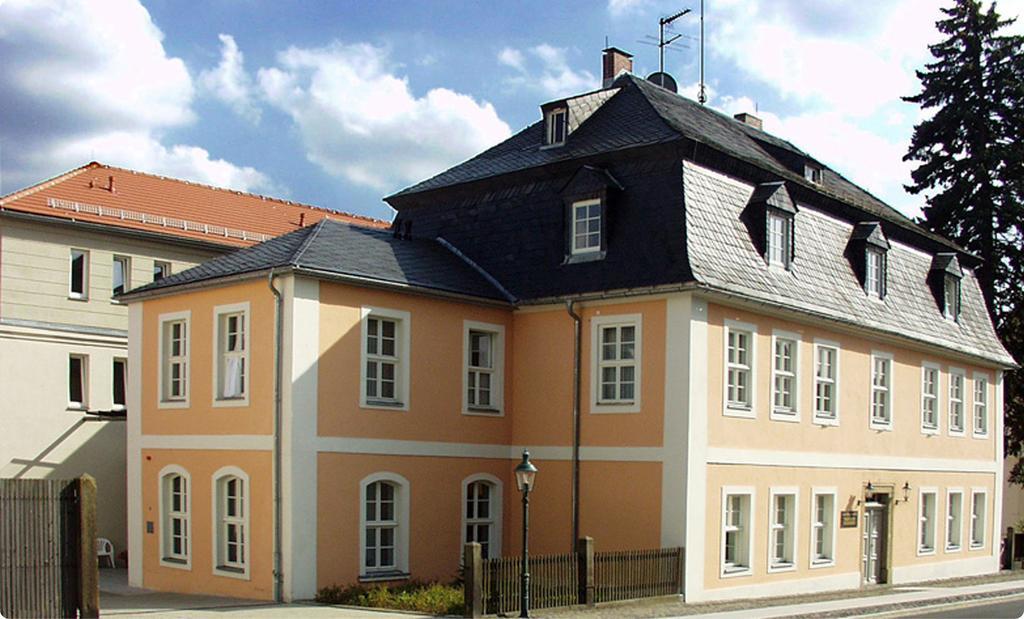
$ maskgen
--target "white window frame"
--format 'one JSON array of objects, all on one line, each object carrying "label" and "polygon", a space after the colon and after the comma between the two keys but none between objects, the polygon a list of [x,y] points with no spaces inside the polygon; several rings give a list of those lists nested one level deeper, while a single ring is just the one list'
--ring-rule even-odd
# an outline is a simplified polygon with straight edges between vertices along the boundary
[{"label": "white window frame", "polygon": [[[792,215],[779,212],[768,208],[766,227],[768,265],[787,269],[791,267],[792,246],[794,233],[793,228],[796,220]],[[780,229],[776,231],[774,222],[778,222]]]},{"label": "white window frame", "polygon": [[[951,487],[947,488],[943,524],[944,522],[944,553],[953,553],[960,552],[963,548],[963,529],[964,493],[962,488]],[[958,538],[957,543],[953,546],[950,534],[951,530],[956,530],[958,534]],[[954,495],[959,496],[959,508],[954,511],[953,500]]]},{"label": "white window frame", "polygon": [[[159,409],[175,409],[186,408],[190,407],[191,379],[191,363],[190,359],[191,349],[191,310],[162,314],[158,318],[158,344],[159,364],[157,402]],[[171,359],[165,356],[165,349],[167,345],[167,324],[182,321],[184,325],[185,339],[185,353],[183,359],[185,370],[184,374],[185,386],[183,397],[171,399],[167,395],[168,384]]]},{"label": "white window frame", "polygon": [[[989,412],[991,408],[989,404],[990,400],[989,393],[990,378],[988,374],[976,371],[973,375],[971,394],[972,392],[971,420],[972,418],[972,437],[984,439],[989,438],[989,429],[991,421]],[[983,395],[983,399],[980,403],[977,398],[979,381],[984,383],[982,391]],[[979,408],[981,409],[982,417],[984,421],[983,429],[979,432],[977,423],[979,416]]]},{"label": "white window frame", "polygon": [[[68,265],[69,269],[68,274],[68,298],[72,300],[77,300],[86,301],[89,297],[90,254],[89,250],[74,248],[70,248]],[[74,285],[73,264],[77,253],[83,256],[82,281],[82,292],[74,292]]]},{"label": "white window frame", "polygon": [[[409,387],[410,380],[411,338],[411,313],[406,311],[364,305],[361,310],[360,347],[361,345],[359,400],[361,408],[379,410],[408,411],[411,398]],[[396,321],[396,346],[395,399],[367,398],[366,386],[367,374],[366,369],[367,363],[370,359],[367,348],[368,322],[370,317]]]},{"label": "white window frame", "polygon": [[[723,486],[721,492],[721,510],[720,515],[721,521],[720,536],[720,577],[727,578],[752,575],[752,570],[754,551],[753,513],[756,505],[756,493],[754,488],[749,486]],[[732,566],[726,564],[726,534],[731,525],[728,524],[727,517],[728,499],[732,496],[743,496],[747,497],[746,506],[745,522],[741,525],[746,535],[746,565]]]},{"label": "white window frame", "polygon": [[[213,541],[211,550],[212,564],[213,575],[249,580],[252,553],[251,542],[250,507],[252,502],[250,478],[242,469],[234,466],[226,466],[217,470],[211,478],[211,537]],[[224,526],[229,521],[241,525],[242,533],[241,545],[243,550],[244,561],[232,566],[226,565],[226,542]],[[224,512],[224,487],[229,478],[237,478],[241,483],[242,514],[230,519]]]},{"label": "white window frame", "polygon": [[[376,472],[360,480],[359,509],[360,514],[358,535],[359,539],[358,551],[359,581],[364,582],[378,580],[397,580],[409,577],[408,561],[410,532],[409,525],[410,483],[406,478],[394,472]],[[395,485],[395,515],[397,519],[394,542],[395,564],[392,568],[367,567],[365,562],[367,521],[366,516],[366,494],[369,485],[381,481]]]},{"label": "white window frame", "polygon": [[[572,256],[593,254],[602,251],[604,228],[602,200],[598,198],[590,198],[573,202],[571,206],[571,217],[570,226],[571,244],[570,248]],[[586,216],[583,221],[587,222],[588,230],[583,236],[587,239],[593,233],[589,231],[589,222],[596,218],[590,217],[589,211],[592,206],[598,206],[598,214],[597,218],[598,226],[597,233],[598,237],[596,246],[585,245],[580,247],[577,242],[578,236],[576,230],[577,220],[577,212],[581,209],[586,209]]]},{"label": "white window frame", "polygon": [[486,521],[490,526],[488,545],[489,545],[489,558],[501,557],[501,546],[503,526],[502,518],[503,512],[503,485],[500,479],[490,474],[480,473],[469,476],[462,481],[461,488],[461,501],[460,505],[461,519],[460,537],[462,542],[459,546],[460,552],[466,541],[466,529],[469,524],[484,523],[483,519],[477,519],[470,522],[466,514],[469,495],[469,486],[474,483],[483,482],[491,485],[490,506],[490,518]]},{"label": "white window frame", "polygon": [[962,282],[960,278],[950,274],[945,274],[943,278],[943,315],[945,319],[959,322],[960,307],[962,291]]},{"label": "white window frame", "polygon": [[[870,428],[876,430],[892,431],[894,423],[894,410],[895,398],[894,394],[895,378],[895,364],[893,354],[880,351],[872,351],[871,355],[870,378],[870,395],[868,403],[868,415]],[[875,392],[884,390],[887,394],[886,405],[886,421],[878,421],[874,414],[874,406]],[[875,386],[875,369],[877,360],[887,361],[887,385],[883,387]]]},{"label": "white window frame", "polygon": [[[556,107],[547,111],[545,115],[545,123],[546,145],[551,146],[566,144],[568,132],[568,107]],[[554,118],[559,115],[563,116],[562,123],[562,139],[558,141],[555,140],[555,127]]]},{"label": "white window frame", "polygon": [[170,261],[153,260],[153,268],[151,274],[151,281],[161,281],[155,278],[155,275],[158,269],[162,274],[161,279],[168,277],[172,274],[172,265]]},{"label": "white window frame", "polygon": [[[810,531],[809,544],[809,568],[814,569],[835,566],[838,514],[837,487],[812,487],[810,506],[809,527]],[[832,507],[827,515],[828,521],[819,523],[817,519],[817,501],[820,496],[830,496]],[[820,528],[826,536],[825,541],[828,547],[828,559],[816,558],[816,533]]]},{"label": "white window frame", "polygon": [[[916,516],[918,520],[916,542],[917,556],[929,556],[935,554],[938,540],[937,522],[938,510],[938,489],[935,487],[920,487],[918,494],[918,503],[916,509]],[[926,519],[924,513],[924,498],[927,494],[932,496],[932,510],[930,516]],[[926,547],[921,544],[922,535],[926,532],[925,526],[930,527],[931,547]]]},{"label": "white window frame", "polygon": [[[758,333],[756,325],[749,323],[725,319],[723,331],[723,412],[725,416],[756,419],[757,385],[757,347]],[[729,399],[729,377],[730,369],[733,365],[737,369],[746,369],[749,377],[747,387],[749,403],[731,403]],[[738,331],[747,333],[749,337],[748,366],[729,363],[729,336],[732,331]]]},{"label": "white window frame", "polygon": [[[864,274],[866,291],[869,297],[874,299],[881,300],[883,296],[885,276],[885,256],[883,250],[873,247],[868,247],[865,251],[865,269]],[[872,264],[873,258],[875,268],[872,274]]]},{"label": "white window frame", "polygon": [[[776,329],[772,333],[772,348],[770,414],[770,419],[789,422],[799,422],[801,418],[801,355],[802,340],[800,334]],[[792,371],[787,373],[778,369],[776,361],[778,340],[787,340],[793,343],[792,364]],[[789,378],[792,382],[791,395],[792,405],[791,409],[780,408],[776,405],[777,381],[780,376]]]},{"label": "white window frame", "polygon": [[[194,538],[192,534],[192,520],[193,488],[191,477],[188,471],[180,466],[171,464],[162,468],[157,476],[158,490],[159,538],[159,564],[162,566],[191,571],[191,561],[193,553]],[[185,480],[185,510],[179,513],[185,524],[186,551],[183,556],[173,557],[169,551],[170,537],[170,520],[173,515],[169,510],[169,485],[165,481],[170,475],[179,475]]]},{"label": "white window frame", "polygon": [[[769,492],[768,515],[767,529],[768,533],[767,554],[767,572],[772,573],[791,571],[796,570],[797,560],[797,531],[799,519],[799,489],[795,487],[772,487]],[[788,561],[780,562],[775,561],[775,536],[777,530],[782,532],[784,539],[784,543],[787,547]],[[790,497],[787,501],[790,512],[785,514],[789,521],[781,525],[776,522],[776,501],[778,497]]]},{"label": "white window frame", "polygon": [[[68,377],[67,390],[67,410],[73,410],[83,411],[88,409],[89,401],[89,356],[85,354],[75,353],[70,353],[67,358],[67,372],[64,374]],[[81,394],[81,401],[75,401],[71,399],[71,369],[72,359],[78,359],[80,368],[79,377],[80,384],[79,387]]]},{"label": "white window frame", "polygon": [[[251,369],[250,356],[252,347],[250,302],[214,306],[213,311],[214,339],[211,347],[213,358],[212,407],[245,407],[250,404],[251,384]],[[240,358],[243,368],[242,377],[243,391],[241,396],[223,397],[224,368],[228,357]],[[242,350],[233,352],[226,351],[226,321],[229,315],[241,315],[242,337]]]},{"label": "white window frame", "polygon": [[[813,407],[813,422],[818,425],[827,426],[839,426],[840,396],[840,366],[841,348],[838,342],[815,338],[813,349],[813,365],[812,369],[814,378]],[[832,396],[834,416],[824,416],[819,413],[817,402],[817,393],[819,383],[832,385]],[[835,353],[832,366],[833,374],[832,379],[823,379],[818,376],[818,369],[819,351],[824,348],[830,349]]]},{"label": "white window frame", "polygon": [[[466,320],[463,320],[462,414],[474,416],[495,417],[504,416],[504,385],[505,329],[504,325]],[[481,332],[490,334],[492,343],[490,377],[490,392],[491,402],[490,406],[469,405],[469,372],[487,372],[487,368],[476,368],[470,366],[471,348],[471,332]]]},{"label": "white window frame", "polygon": [[[111,384],[111,401],[113,410],[125,410],[127,406],[127,400],[128,382],[129,378],[128,359],[124,357],[113,357],[111,364],[112,373]],[[117,403],[115,396],[116,390],[115,388],[117,373],[116,365],[121,362],[124,372],[123,382],[125,403]]]},{"label": "white window frame", "polygon": [[[119,262],[122,266],[123,272],[122,292],[128,292],[131,288],[132,260],[130,256],[119,254],[114,254],[112,258],[111,284],[110,293],[111,297],[118,293],[115,291],[114,276]],[[120,303],[120,301],[114,300],[116,302]]]},{"label": "white window frame", "polygon": [[819,185],[822,183],[823,169],[822,167],[805,162],[804,167],[804,178],[815,185]]},{"label": "white window frame", "polygon": [[[941,365],[931,362],[922,362],[921,373],[921,392],[920,415],[921,433],[928,435],[937,435],[941,432],[942,402],[942,391],[941,384],[942,376]],[[925,408],[928,401],[932,402],[934,406],[934,425],[928,425],[925,420]],[[930,394],[926,392],[926,374],[933,371],[935,375],[935,380],[933,385],[934,393]]]},{"label": "white window frame", "polygon": [[[643,314],[615,314],[596,316],[591,319],[591,333],[590,412],[594,414],[617,413],[639,413],[642,405],[642,372],[643,360],[642,347],[643,335],[642,324]],[[601,369],[608,365],[620,367],[631,365],[634,367],[634,399],[630,401],[618,400],[604,401],[601,397]],[[602,330],[607,327],[634,327],[634,357],[631,364],[618,360],[605,362],[601,360],[602,345],[601,338]]]},{"label": "white window frame", "polygon": [[[967,384],[966,371],[959,368],[950,367],[948,371],[947,412],[948,436],[961,437],[966,436],[967,394]],[[960,424],[959,428],[955,427],[953,423],[955,404],[959,404],[960,416]],[[954,387],[956,382],[955,377],[959,377],[960,381],[960,390],[959,399],[954,399]]]},{"label": "white window frame", "polygon": [[[971,490],[971,518],[969,530],[968,550],[980,550],[986,547],[987,526],[989,509],[987,497],[989,491],[984,487],[973,487]],[[976,505],[976,497],[982,497],[982,512],[979,516],[975,509]],[[980,543],[975,543],[975,529],[980,523],[981,539]]]}]

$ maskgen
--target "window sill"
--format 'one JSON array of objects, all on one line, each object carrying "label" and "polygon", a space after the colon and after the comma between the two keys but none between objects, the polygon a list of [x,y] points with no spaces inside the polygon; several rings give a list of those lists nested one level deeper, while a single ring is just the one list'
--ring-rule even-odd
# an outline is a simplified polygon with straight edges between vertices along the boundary
[{"label": "window sill", "polygon": [[794,563],[780,563],[776,564],[770,564],[768,567],[768,573],[778,573],[794,571],[796,567]]},{"label": "window sill", "polygon": [[360,404],[361,408],[368,409],[400,411],[407,411],[407,406],[405,403],[397,401],[375,400],[365,400]]},{"label": "window sill", "polygon": [[961,551],[963,547],[959,546],[948,546],[944,549],[944,553],[957,553]]},{"label": "window sill", "polygon": [[546,144],[542,145],[539,150],[543,151],[553,149],[564,147],[566,143],[565,141],[561,142]]},{"label": "window sill", "polygon": [[799,414],[797,411],[789,410],[773,410],[770,416],[770,420],[792,423],[799,423],[801,419]]},{"label": "window sill", "polygon": [[190,561],[183,559],[164,557],[160,558],[160,565],[166,567],[183,570],[191,571],[191,566]]},{"label": "window sill", "polygon": [[606,255],[606,251],[602,250],[599,251],[595,250],[571,254],[566,256],[563,265],[583,263],[598,261],[604,259]]},{"label": "window sill", "polygon": [[182,409],[191,407],[188,400],[160,400],[158,403],[158,409]]},{"label": "window sill", "polygon": [[817,416],[813,418],[812,423],[819,426],[828,427],[838,427],[840,424],[838,417],[819,417]]},{"label": "window sill", "polygon": [[891,422],[885,423],[870,421],[870,429],[873,430],[883,432],[889,432],[893,431],[893,427]]},{"label": "window sill", "polygon": [[986,432],[984,433],[972,433],[972,438],[980,440],[986,440],[989,438],[989,434]]},{"label": "window sill", "polygon": [[75,301],[86,302],[90,299],[86,296],[80,296],[69,295],[67,300]]},{"label": "window sill", "polygon": [[381,572],[364,574],[360,574],[358,578],[358,582],[373,582],[392,581],[407,580],[411,577],[410,573],[398,571],[389,571],[385,572]]},{"label": "window sill", "polygon": [[249,580],[249,574],[247,569],[227,566],[216,566],[213,570],[213,575],[232,578],[243,580]]},{"label": "window sill", "polygon": [[937,553],[934,548],[923,549],[919,547],[917,551],[917,556],[933,556]]},{"label": "window sill", "polygon": [[248,407],[250,403],[248,396],[241,396],[243,397],[223,398],[218,398],[213,401],[212,405],[216,408],[241,408]]},{"label": "window sill", "polygon": [[750,567],[734,567],[732,568],[726,568],[722,570],[721,575],[722,578],[729,578],[747,576],[752,576],[752,571]]},{"label": "window sill", "polygon": [[724,416],[755,419],[756,415],[752,407],[727,404],[723,412]]},{"label": "window sill", "polygon": [[921,427],[921,434],[926,435],[932,436],[936,436],[940,434],[939,427]]},{"label": "window sill", "polygon": [[123,306],[127,305],[126,303],[122,301],[117,299],[111,298],[110,300],[110,304],[112,305],[116,305]]},{"label": "window sill", "polygon": [[962,430],[952,430],[952,429],[948,431],[948,436],[952,437],[961,438],[966,437],[966,432]]},{"label": "window sill", "polygon": [[835,565],[835,561],[831,559],[827,560],[820,560],[812,561],[810,565],[810,569],[816,569],[834,567]]},{"label": "window sill", "polygon": [[66,407],[66,411],[73,412],[83,412],[83,413],[87,411],[87,407],[82,404],[75,404],[69,403]]},{"label": "window sill", "polygon": [[984,544],[976,545],[972,543],[969,548],[968,550],[971,551],[985,550],[985,546]]},{"label": "window sill", "polygon": [[466,407],[462,412],[463,415],[471,416],[492,417],[499,417],[503,416],[503,412],[501,409],[480,407]]},{"label": "window sill", "polygon": [[620,414],[624,413],[628,414],[640,412],[640,406],[639,402],[633,401],[623,401],[619,402],[597,402],[593,404],[590,410],[591,414]]}]

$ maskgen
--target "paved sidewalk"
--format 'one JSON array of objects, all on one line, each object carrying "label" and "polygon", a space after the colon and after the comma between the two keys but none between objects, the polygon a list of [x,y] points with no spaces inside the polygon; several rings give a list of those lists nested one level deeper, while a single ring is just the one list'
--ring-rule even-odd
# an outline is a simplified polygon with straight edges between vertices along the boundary
[{"label": "paved sidewalk", "polygon": [[881,615],[894,616],[904,616],[908,613],[921,612],[926,608],[939,605],[1020,595],[1024,596],[1024,581],[1009,581],[959,587],[947,587],[937,586],[896,588],[891,593],[875,596],[843,599],[728,611],[694,615],[685,615],[686,619],[700,618],[705,619],[760,619],[808,617],[839,617]]}]

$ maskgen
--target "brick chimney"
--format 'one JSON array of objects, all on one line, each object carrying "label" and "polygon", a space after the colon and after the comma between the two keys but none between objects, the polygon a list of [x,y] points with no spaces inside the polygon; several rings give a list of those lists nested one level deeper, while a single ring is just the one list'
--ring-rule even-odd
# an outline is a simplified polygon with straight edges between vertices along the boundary
[{"label": "brick chimney", "polygon": [[733,116],[735,119],[759,130],[763,130],[763,124],[761,119],[749,113],[739,113]]},{"label": "brick chimney", "polygon": [[610,47],[603,50],[603,88],[608,88],[617,76],[622,72],[632,72],[633,66],[632,59],[632,55],[624,51],[614,47]]}]

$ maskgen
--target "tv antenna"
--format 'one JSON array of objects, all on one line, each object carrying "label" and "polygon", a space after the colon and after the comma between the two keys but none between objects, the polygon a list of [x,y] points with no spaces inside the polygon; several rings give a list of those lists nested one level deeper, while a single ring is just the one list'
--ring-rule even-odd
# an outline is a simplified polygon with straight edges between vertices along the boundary
[{"label": "tv antenna", "polygon": [[699,85],[698,102],[702,105],[706,103],[707,97],[705,89],[704,68],[704,0],[700,0],[700,7],[700,76]]},{"label": "tv antenna", "polygon": [[681,38],[683,34],[676,34],[667,40],[665,38],[665,27],[673,22],[677,19],[691,12],[691,9],[688,8],[669,16],[659,18],[659,44],[658,42],[660,60],[659,61],[659,72],[664,73],[664,56],[665,48],[675,41]]}]

